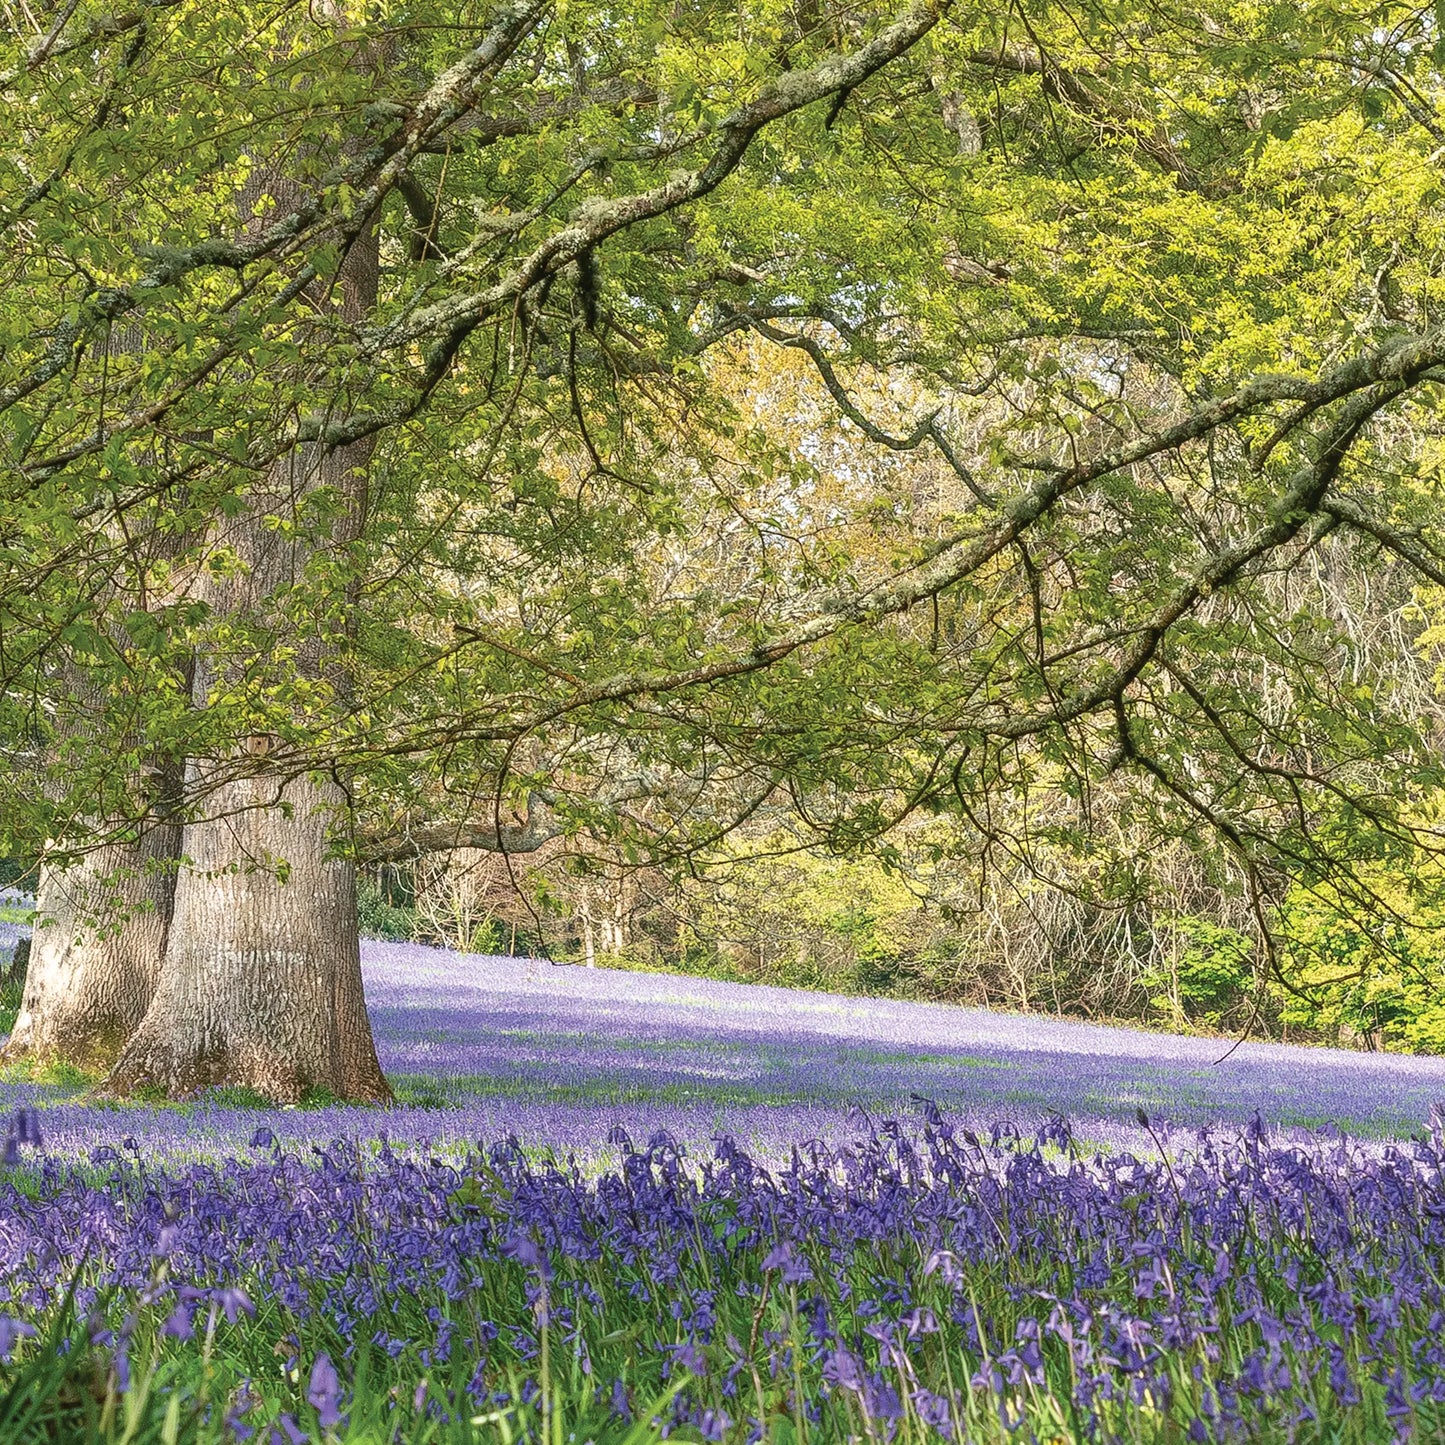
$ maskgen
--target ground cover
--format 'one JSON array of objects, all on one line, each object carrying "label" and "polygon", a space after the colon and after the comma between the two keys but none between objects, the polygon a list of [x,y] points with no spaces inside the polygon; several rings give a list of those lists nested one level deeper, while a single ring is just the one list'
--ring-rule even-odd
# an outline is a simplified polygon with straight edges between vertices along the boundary
[{"label": "ground cover", "polygon": [[[1070,1118],[1079,1137],[1115,1149],[1151,1150],[1134,1117],[1141,1107],[1172,1127],[1246,1124],[1256,1113],[1301,1143],[1331,1124],[1362,1140],[1404,1139],[1421,1128],[1434,1101],[1445,1098],[1445,1059],[1255,1044],[1224,1042],[975,1010],[453,954],[414,945],[367,943],[363,958],[379,1054],[402,1105],[385,1113],[324,1105],[266,1115],[281,1140],[301,1146],[376,1135],[445,1152],[515,1133],[529,1143],[615,1163],[606,1135],[619,1122],[641,1139],[662,1128],[695,1150],[725,1131],[762,1159],[786,1162],[793,1142],[812,1137],[838,1144],[852,1137],[858,1107],[875,1117],[916,1117],[915,1095],[935,1100],[959,1123],[985,1132],[1002,1120],[1028,1133],[1053,1113]],[[132,1136],[150,1158],[201,1159],[245,1149],[257,1123],[256,1103],[223,1091],[180,1109],[118,1109],[85,1103],[85,1080],[35,1083],[13,1078],[0,1084],[0,1108],[41,1107],[51,1153],[82,1159],[94,1148]]]},{"label": "ground cover", "polygon": [[[1445,1061],[1244,1044],[1220,1064],[1217,1042],[935,1007],[447,955],[407,946],[368,946],[368,984],[382,1055],[404,1104],[381,1113],[319,1105],[280,1112],[231,1096],[165,1109],[87,1104],[76,1082],[0,1084],[11,1133],[0,1193],[1,1437],[7,1440],[479,1440],[808,1439],[1433,1439],[1445,1432],[1445,1115]],[[1309,1132],[1313,1120],[1346,1121],[1346,1134]]]}]

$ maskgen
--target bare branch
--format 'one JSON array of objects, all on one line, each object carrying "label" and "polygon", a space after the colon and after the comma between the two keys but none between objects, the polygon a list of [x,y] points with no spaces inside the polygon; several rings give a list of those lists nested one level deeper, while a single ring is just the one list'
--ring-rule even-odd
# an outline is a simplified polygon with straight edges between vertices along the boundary
[{"label": "bare branch", "polygon": [[1372,537],[1389,551],[1407,563],[1427,579],[1438,586],[1445,586],[1445,557],[1418,536],[1413,538],[1368,515],[1356,501],[1348,497],[1333,496],[1323,500],[1320,510],[1356,531]]}]

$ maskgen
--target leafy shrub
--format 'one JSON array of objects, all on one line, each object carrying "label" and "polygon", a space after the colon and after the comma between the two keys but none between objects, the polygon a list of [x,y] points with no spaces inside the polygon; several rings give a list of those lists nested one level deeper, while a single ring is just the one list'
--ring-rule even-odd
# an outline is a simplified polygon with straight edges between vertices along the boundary
[{"label": "leafy shrub", "polygon": [[1151,994],[1150,1005],[1160,1016],[1174,1023],[1221,1027],[1249,994],[1255,973],[1255,941],[1235,929],[1203,917],[1187,916],[1159,920],[1166,938],[1152,966],[1143,974],[1142,981]]},{"label": "leafy shrub", "polygon": [[1434,856],[1378,863],[1362,879],[1372,896],[1347,891],[1328,880],[1310,886],[1296,885],[1286,897],[1283,922],[1285,971],[1297,991],[1285,994],[1281,1018],[1331,1042],[1445,1054],[1445,863]]},{"label": "leafy shrub", "polygon": [[359,928],[362,936],[392,941],[414,941],[422,937],[415,907],[394,903],[391,897],[375,879],[363,874],[358,878],[357,897]]}]

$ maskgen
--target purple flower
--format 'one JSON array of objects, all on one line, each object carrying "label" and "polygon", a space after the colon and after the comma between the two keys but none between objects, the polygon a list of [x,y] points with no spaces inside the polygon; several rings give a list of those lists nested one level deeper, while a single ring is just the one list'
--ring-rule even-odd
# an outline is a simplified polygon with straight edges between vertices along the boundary
[{"label": "purple flower", "polygon": [[790,1240],[782,1240],[772,1248],[764,1258],[761,1266],[764,1271],[780,1270],[783,1282],[787,1284],[795,1284],[808,1281],[812,1278],[811,1270],[806,1260],[798,1258]]},{"label": "purple flower", "polygon": [[862,1362],[857,1355],[845,1348],[841,1347],[826,1352],[823,1357],[821,1371],[823,1379],[830,1385],[856,1393],[861,1392],[864,1385],[864,1371]]},{"label": "purple flower", "polygon": [[283,1411],[278,1417],[269,1436],[268,1445],[307,1445],[308,1436],[299,1426],[292,1415]]},{"label": "purple flower", "polygon": [[1385,1416],[1394,1423],[1396,1440],[1408,1440],[1412,1433],[1410,1426],[1412,1411],[1407,1392],[1405,1377],[1399,1367],[1389,1369],[1385,1377]]},{"label": "purple flower", "polygon": [[21,1338],[34,1338],[37,1333],[36,1328],[29,1323],[6,1315],[0,1315],[0,1361],[8,1361],[16,1342]]},{"label": "purple flower", "polygon": [[931,1253],[924,1264],[923,1271],[925,1277],[939,1273],[945,1284],[951,1288],[956,1288],[966,1281],[966,1275],[954,1254],[947,1249],[938,1249]]},{"label": "purple flower", "polygon": [[254,1315],[256,1309],[245,1292],[237,1286],[213,1290],[211,1297],[215,1304],[221,1308],[228,1323],[235,1324],[240,1314]]},{"label": "purple flower", "polygon": [[632,1423],[632,1410],[627,1390],[620,1378],[615,1377],[611,1389],[611,1404],[613,1413],[625,1423]]},{"label": "purple flower", "polygon": [[529,1234],[515,1234],[503,1245],[502,1254],[516,1259],[525,1266],[535,1270],[543,1280],[549,1280],[552,1276],[552,1266],[546,1253]]},{"label": "purple flower", "polygon": [[902,1399],[891,1381],[880,1376],[869,1375],[865,1382],[863,1397],[866,1412],[873,1418],[892,1422],[901,1419],[905,1412]]},{"label": "purple flower", "polygon": [[663,1346],[662,1350],[670,1359],[670,1363],[675,1363],[693,1375],[701,1376],[707,1373],[707,1360],[694,1341],[686,1341],[680,1344]]},{"label": "purple flower", "polygon": [[1066,1152],[1071,1150],[1074,1142],[1071,1127],[1067,1119],[1061,1114],[1051,1113],[1040,1126],[1037,1132],[1037,1138],[1041,1144],[1050,1144]]},{"label": "purple flower", "polygon": [[732,1423],[730,1417],[722,1411],[708,1408],[701,1411],[692,1422],[702,1435],[704,1441],[719,1442],[723,1440]]},{"label": "purple flower", "polygon": [[246,1416],[262,1401],[252,1393],[250,1381],[243,1381],[236,1391],[224,1419],[223,1430],[226,1435],[240,1443],[250,1439],[256,1431],[246,1421]]},{"label": "purple flower", "polygon": [[340,1409],[340,1385],[337,1373],[328,1355],[323,1352],[317,1356],[311,1372],[307,1397],[307,1401],[317,1412],[319,1422],[323,1429],[334,1429],[344,1421]]},{"label": "purple flower", "polygon": [[122,1339],[114,1351],[113,1360],[113,1368],[116,1379],[116,1387],[121,1395],[128,1393],[131,1385],[131,1377],[129,1351],[129,1341]]},{"label": "purple flower", "polygon": [[953,1411],[947,1398],[920,1387],[912,1392],[913,1408],[922,1422],[936,1430],[946,1438],[951,1440],[954,1434]]}]

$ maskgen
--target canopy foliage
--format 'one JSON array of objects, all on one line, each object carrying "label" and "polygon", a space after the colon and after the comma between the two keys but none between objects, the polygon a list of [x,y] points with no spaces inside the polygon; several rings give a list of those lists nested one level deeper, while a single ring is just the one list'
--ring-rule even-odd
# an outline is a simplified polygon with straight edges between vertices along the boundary
[{"label": "canopy foliage", "polygon": [[[799,0],[723,6],[547,0],[291,4],[71,1],[14,15],[0,58],[7,131],[0,150],[0,719],[5,791],[0,852],[131,825],[152,805],[156,759],[210,757],[263,778],[319,768],[345,776],[359,806],[356,847],[377,858],[455,840],[519,847],[584,827],[634,857],[693,856],[745,819],[788,811],[805,838],[851,847],[919,808],[954,811],[980,839],[1028,850],[1031,794],[1067,799],[1046,824],[1056,840],[1087,834],[1096,797],[1125,798],[1138,850],[1166,836],[1221,839],[1262,899],[1280,875],[1351,898],[1353,868],[1433,843],[1422,802],[1442,787],[1439,728],[1418,628],[1384,652],[1357,623],[1430,601],[1419,585],[1441,586],[1442,125],[1437,12],[1409,4],[927,3],[888,14]],[[360,542],[332,545],[341,494],[312,488],[268,525],[314,541],[305,567],[249,615],[212,613],[197,579],[241,565],[226,536],[258,476],[295,449],[337,446],[375,436]],[[380,296],[365,323],[346,322],[330,293],[347,248],[371,225],[381,232]],[[296,663],[317,638],[347,650],[344,686]],[[224,660],[223,682],[195,707],[186,670],[198,653]]]}]

